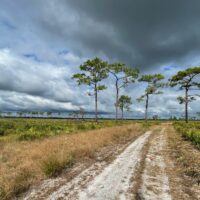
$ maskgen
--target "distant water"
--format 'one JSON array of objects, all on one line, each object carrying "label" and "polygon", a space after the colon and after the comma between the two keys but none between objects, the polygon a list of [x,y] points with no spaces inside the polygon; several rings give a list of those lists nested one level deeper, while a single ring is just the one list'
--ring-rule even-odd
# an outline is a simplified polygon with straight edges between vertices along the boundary
[{"label": "distant water", "polygon": [[[43,118],[82,118],[82,115],[77,112],[52,112],[50,113],[46,112],[40,113],[42,112],[35,112],[29,113],[31,112],[3,112],[2,111],[1,116],[10,117],[22,117]],[[114,119],[115,117],[115,113],[99,113],[98,116],[98,118]],[[142,115],[138,115],[131,113],[124,113],[124,118],[135,119],[140,119],[144,117]],[[84,118],[95,118],[95,113],[85,113],[84,116]],[[119,113],[118,118],[121,118],[121,114],[120,115]]]},{"label": "distant water", "polygon": [[[73,118],[71,119],[78,118],[82,118],[82,115],[77,111],[69,112],[39,112],[33,111],[35,112],[0,112],[0,115],[6,117],[21,117],[40,118],[64,118]],[[124,114],[124,118],[131,119],[142,119],[144,118],[144,114],[143,113],[135,112],[125,112]],[[184,116],[179,114],[173,115],[169,115],[169,113],[166,113],[161,116],[158,115],[158,119],[170,119],[170,117],[174,119],[175,118],[179,119],[184,118]],[[98,118],[109,119],[115,119],[115,113],[104,113],[100,112],[98,115]],[[95,118],[95,113],[91,112],[85,112],[84,117],[85,118],[91,118],[91,119]],[[199,119],[199,117],[197,115],[190,113],[190,119]],[[155,113],[151,114],[152,113],[149,113],[148,118],[151,119]],[[118,117],[120,120],[121,116],[121,113],[119,113]]]}]

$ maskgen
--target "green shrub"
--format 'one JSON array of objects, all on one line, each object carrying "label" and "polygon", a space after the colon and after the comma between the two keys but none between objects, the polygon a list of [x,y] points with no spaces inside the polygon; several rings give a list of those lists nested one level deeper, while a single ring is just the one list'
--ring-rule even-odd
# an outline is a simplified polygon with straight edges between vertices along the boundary
[{"label": "green shrub", "polygon": [[175,121],[174,126],[177,132],[181,133],[184,138],[188,140],[192,141],[193,144],[197,146],[197,148],[199,148],[200,150],[200,123],[198,122],[192,122],[185,124],[187,123],[181,122],[176,122]]},{"label": "green shrub", "polygon": [[90,129],[94,130],[94,129],[98,128],[94,125],[96,124],[91,124],[90,127]]},{"label": "green shrub", "polygon": [[29,132],[25,132],[18,135],[17,138],[19,141],[30,141],[32,140],[39,139],[49,136],[45,133],[43,132],[39,132],[27,131]]},{"label": "green shrub", "polygon": [[45,119],[14,119],[0,118],[0,136],[14,135],[13,139],[14,138],[15,138],[20,141],[29,141],[37,139],[41,139],[45,137],[61,134],[61,133],[70,134],[83,130],[92,130],[105,127],[109,127],[119,125],[125,124],[132,123],[131,121],[125,121],[127,120],[122,121],[108,120],[101,120],[97,123],[93,121],[81,121],[67,120]]},{"label": "green shrub", "polygon": [[87,126],[85,124],[81,123],[82,124],[78,124],[77,127],[78,130],[86,130],[87,128]]},{"label": "green shrub", "polygon": [[7,198],[6,197],[6,193],[3,187],[0,186],[0,199],[4,200],[5,199],[6,200]]},{"label": "green shrub", "polygon": [[16,196],[27,190],[30,187],[33,177],[32,173],[28,170],[26,169],[22,169],[20,173],[14,178],[12,187],[14,188],[12,189],[15,196]]},{"label": "green shrub", "polygon": [[1,127],[0,128],[0,136],[4,136],[5,134],[5,129]]},{"label": "green shrub", "polygon": [[44,173],[47,177],[53,177],[57,176],[61,172],[63,168],[62,169],[62,164],[55,158],[50,158],[45,161],[44,162],[42,168],[42,169]]},{"label": "green shrub", "polygon": [[72,156],[69,156],[66,160],[61,162],[61,160],[60,162],[57,158],[53,157],[50,157],[44,161],[42,166],[42,170],[47,177],[55,177],[59,175],[62,171],[64,169],[66,169],[72,167],[74,163],[74,160]]}]

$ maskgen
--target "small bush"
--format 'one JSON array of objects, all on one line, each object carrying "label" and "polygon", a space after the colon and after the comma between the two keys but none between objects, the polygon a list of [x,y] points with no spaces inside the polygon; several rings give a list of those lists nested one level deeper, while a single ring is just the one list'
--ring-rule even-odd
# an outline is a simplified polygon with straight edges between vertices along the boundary
[{"label": "small bush", "polygon": [[12,134],[16,132],[16,130],[4,127],[0,127],[0,136],[6,136]]},{"label": "small bush", "polygon": [[186,124],[186,123],[181,122],[177,122],[173,124],[175,125],[174,126],[177,132],[181,133],[183,137],[187,140],[193,141],[191,142],[195,145],[196,145],[197,148],[200,149],[200,123],[196,122],[191,122]]},{"label": "small bush", "polygon": [[18,135],[17,139],[20,141],[30,141],[38,138],[38,135],[34,133],[30,133],[26,132],[24,133],[23,133],[19,135]]},{"label": "small bush", "polygon": [[88,127],[84,124],[78,124],[77,127],[78,130],[86,130],[87,128]]},{"label": "small bush", "polygon": [[3,199],[8,199],[6,197],[6,193],[3,187],[0,186],[0,199],[5,200]]},{"label": "small bush", "polygon": [[74,162],[74,160],[72,156],[70,156],[64,161],[60,161],[56,158],[54,157],[50,157],[44,161],[42,166],[42,170],[47,177],[55,177],[59,175],[62,171],[64,169],[71,168],[73,166]]},{"label": "small bush", "polygon": [[90,130],[91,128],[92,130],[96,129],[96,126],[93,124],[91,124],[90,126]]},{"label": "small bush", "polygon": [[47,177],[56,177],[62,170],[63,169],[61,163],[55,158],[50,158],[45,161],[44,162],[42,168],[42,169],[44,173]]},{"label": "small bush", "polygon": [[33,177],[32,173],[28,170],[26,169],[22,169],[20,173],[14,178],[14,181],[12,186],[13,188],[12,190],[15,196],[16,196],[22,193],[23,192],[24,192],[29,188],[32,181]]},{"label": "small bush", "polygon": [[5,134],[5,128],[4,130],[1,126],[0,129],[0,136],[4,136]]},{"label": "small bush", "polygon": [[47,132],[49,133],[43,132],[39,132],[31,130],[30,130],[26,132],[24,132],[22,133],[17,136],[17,139],[20,141],[29,141],[37,139],[39,139],[50,136],[55,135],[53,132]]}]

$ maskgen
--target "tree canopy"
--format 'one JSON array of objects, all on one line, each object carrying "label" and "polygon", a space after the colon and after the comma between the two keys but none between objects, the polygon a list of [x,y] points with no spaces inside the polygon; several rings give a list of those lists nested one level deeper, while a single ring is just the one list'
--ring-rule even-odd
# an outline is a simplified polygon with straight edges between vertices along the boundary
[{"label": "tree canopy", "polygon": [[124,65],[126,64],[118,63],[114,63],[109,65],[109,71],[113,76],[115,79],[116,98],[115,104],[116,112],[116,121],[118,117],[119,97],[119,93],[121,88],[123,88],[127,87],[130,83],[134,83],[136,79],[137,79],[139,74],[139,70],[135,68],[129,68],[131,67]]},{"label": "tree canopy", "polygon": [[187,70],[180,71],[170,79],[170,86],[174,87],[175,86],[180,85],[180,88],[183,89],[185,87],[189,87],[187,88],[191,87],[196,86],[200,88],[200,82],[196,81],[194,81],[194,78],[198,75],[200,74],[200,67],[193,67],[189,68],[185,69]]},{"label": "tree canopy", "polygon": [[119,88],[121,88],[126,86],[130,83],[134,83],[136,79],[137,79],[139,74],[139,70],[136,68],[129,68],[131,67],[124,65],[126,64],[118,63],[114,63],[109,65],[109,71],[119,82],[120,80],[119,86],[118,84]]},{"label": "tree canopy", "polygon": [[119,99],[119,106],[121,110],[124,109],[128,111],[130,110],[130,105],[132,104],[131,97],[125,95],[121,95]]},{"label": "tree canopy", "polygon": [[89,93],[90,96],[95,96],[95,117],[97,122],[98,114],[98,92],[102,90],[106,89],[106,87],[105,85],[100,83],[102,80],[108,77],[108,63],[96,57],[97,58],[91,59],[93,60],[88,60],[81,65],[80,66],[80,70],[84,72],[82,73],[80,73],[74,74],[72,78],[77,80],[78,85],[84,84],[89,86],[93,89],[94,93]]},{"label": "tree canopy", "polygon": [[118,102],[120,110],[122,111],[122,120],[123,118],[124,110],[129,111],[130,109],[130,105],[132,104],[131,97],[125,95],[121,95],[119,99],[119,102]]},{"label": "tree canopy", "polygon": [[162,74],[154,74],[152,75],[142,75],[140,79],[139,78],[139,82],[143,82],[147,83],[147,86],[143,95],[136,100],[140,101],[144,101],[142,100],[146,99],[145,108],[145,120],[147,120],[147,116],[149,104],[149,96],[151,95],[155,95],[162,94],[162,91],[159,90],[159,88],[163,87],[165,84],[161,82],[159,82],[165,78]]},{"label": "tree canopy", "polygon": [[187,70],[180,71],[169,80],[170,82],[170,86],[172,87],[179,86],[181,90],[184,89],[185,91],[185,96],[183,97],[181,96],[177,97],[177,101],[178,100],[180,104],[185,104],[185,121],[188,122],[188,103],[193,101],[196,100],[195,97],[200,95],[189,95],[189,90],[197,88],[197,89],[200,88],[200,84],[198,79],[194,79],[200,74],[200,67],[192,67],[190,68],[185,69]]},{"label": "tree canopy", "polygon": [[[95,86],[95,84],[96,84],[104,79],[108,77],[108,67],[107,69],[108,63],[98,58],[94,58],[93,60],[88,60],[81,65],[80,66],[80,70],[84,72],[85,73],[80,73],[74,74],[72,78],[76,79],[79,85],[84,84],[91,86]],[[98,85],[97,88],[97,90],[100,90],[105,89],[105,86],[103,85]]]},{"label": "tree canopy", "polygon": [[139,99],[138,97],[138,101],[142,101],[145,97],[147,95],[156,94],[154,95],[161,94],[163,93],[160,90],[159,92],[159,88],[163,87],[166,84],[159,82],[165,78],[162,74],[154,74],[152,75],[142,75],[140,79],[137,81],[142,82],[146,82],[148,84],[145,90],[144,96],[143,94]]}]

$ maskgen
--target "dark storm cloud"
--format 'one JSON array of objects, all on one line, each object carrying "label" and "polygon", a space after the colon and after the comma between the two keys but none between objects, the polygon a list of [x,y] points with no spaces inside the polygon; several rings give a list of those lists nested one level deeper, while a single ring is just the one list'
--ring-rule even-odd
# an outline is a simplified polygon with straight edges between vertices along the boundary
[{"label": "dark storm cloud", "polygon": [[[65,0],[57,1],[53,0],[45,1],[26,1],[22,0],[18,2],[6,1],[5,6],[8,11],[12,11],[11,16],[13,15],[13,23],[21,20],[26,25],[32,25],[28,29],[47,42],[50,42],[54,49],[60,46],[66,46],[76,53],[85,57],[100,55],[104,56],[110,60],[117,60],[122,61],[132,66],[139,66],[143,69],[151,68],[155,68],[159,65],[165,64],[171,62],[177,63],[189,55],[193,54],[197,55],[200,50],[200,1],[196,0],[171,0],[167,1],[155,0],[151,1],[141,0],[126,0],[122,1],[118,0],[103,0],[99,1],[87,0]],[[22,13],[19,11],[23,9]]]},{"label": "dark storm cloud", "polygon": [[[124,53],[127,48],[132,56],[126,54],[126,56],[120,54],[113,46],[112,52],[106,42],[102,44],[102,49],[111,57],[117,56],[125,61],[128,61],[137,65],[153,67],[157,65],[173,61],[175,62],[191,53],[199,53],[200,45],[200,1],[196,0],[186,1],[188,0],[170,0],[166,1],[156,0],[151,1],[141,0],[124,0],[126,1],[112,0],[108,1],[104,0],[99,1],[87,0],[80,1],[76,0],[70,0],[65,2],[82,14],[79,15],[86,15],[101,24],[106,24],[114,29],[116,33],[116,40],[119,40],[124,46]],[[93,49],[99,48],[94,44]],[[89,30],[88,34],[93,33]]]}]

